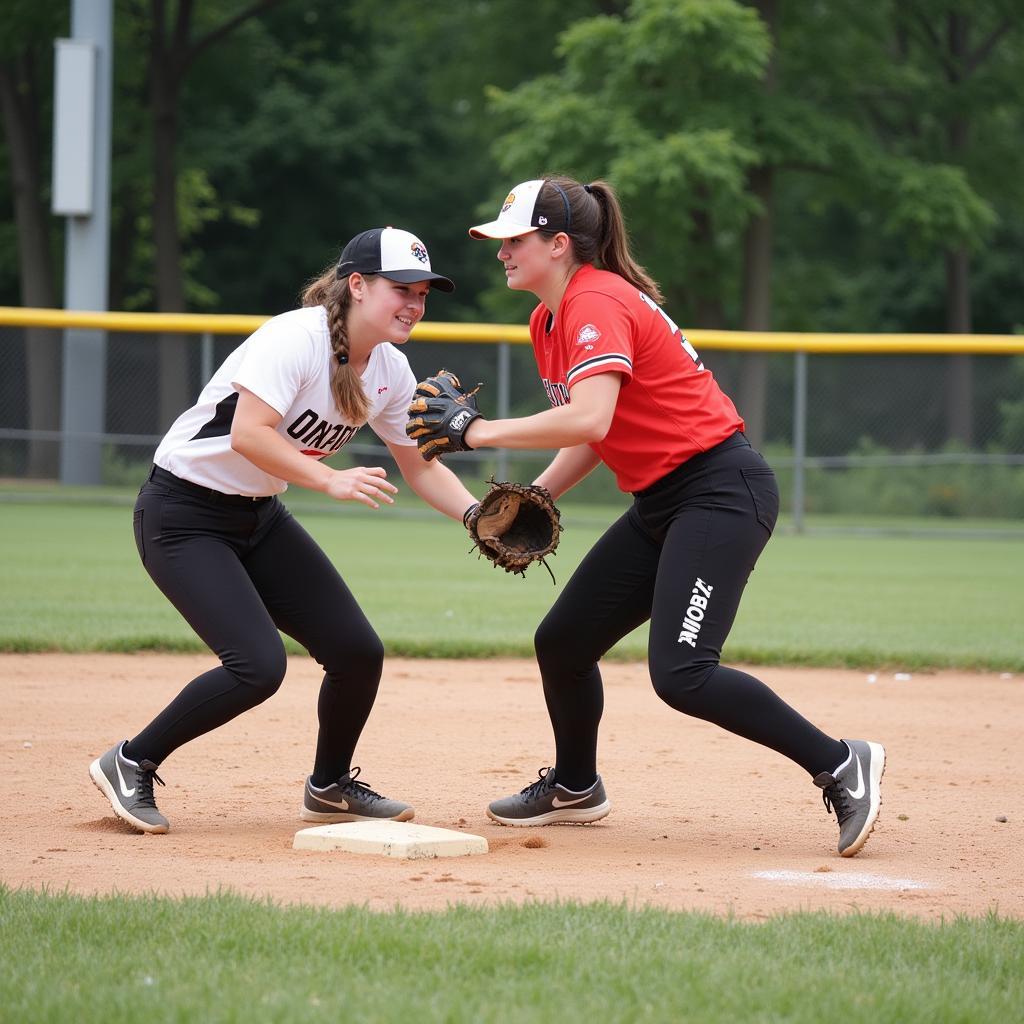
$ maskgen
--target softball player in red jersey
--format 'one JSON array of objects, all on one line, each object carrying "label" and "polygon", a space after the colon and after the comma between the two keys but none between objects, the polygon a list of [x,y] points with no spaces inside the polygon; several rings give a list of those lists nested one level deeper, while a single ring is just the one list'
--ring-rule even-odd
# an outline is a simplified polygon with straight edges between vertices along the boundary
[{"label": "softball player in red jersey", "polygon": [[156,807],[153,789],[158,767],[172,751],[272,696],[283,680],[287,663],[279,629],[301,643],[326,671],[318,700],[319,733],[312,774],[305,783],[301,819],[323,823],[367,819],[410,820],[414,809],[371,790],[350,763],[375,698],[382,670],[383,646],[337,570],[277,497],[291,483],[374,508],[391,503],[397,490],[380,466],[334,470],[320,461],[340,449],[366,421],[384,441],[408,485],[437,510],[459,521],[474,499],[448,468],[422,460],[403,429],[416,381],[400,349],[423,314],[430,288],[453,291],[452,281],[432,271],[426,247],[411,233],[389,227],[363,232],[348,243],[337,262],[305,288],[302,308],[270,319],[227,358],[192,406],[175,421],[156,452],[152,471],[140,492],[134,515],[135,538],[144,566],[159,587],[222,663],[191,681],[148,726],[92,763],[89,773],[118,816],[142,832],[166,833],[169,823]]},{"label": "softball player in red jersey", "polygon": [[650,619],[649,668],[655,691],[670,706],[779,751],[806,770],[839,820],[839,852],[847,857],[861,849],[877,818],[885,753],[880,743],[832,738],[815,727],[754,676],[720,664],[720,655],[748,578],[775,525],[780,503],[774,473],[744,437],[742,418],[672,319],[661,309],[659,287],[631,257],[619,202],[609,184],[558,177],[523,182],[512,190],[494,221],[470,229],[471,237],[497,239],[509,288],[533,292],[540,301],[529,320],[535,358],[552,409],[524,418],[472,422],[464,438],[470,447],[559,448],[558,454],[536,480],[558,498],[603,461],[635,500],[585,557],[536,632],[535,645],[556,746],[556,764],[518,794],[492,802],[487,813],[500,824],[522,826],[599,820],[611,810],[596,763],[598,729],[604,703],[598,660],[621,638]]}]

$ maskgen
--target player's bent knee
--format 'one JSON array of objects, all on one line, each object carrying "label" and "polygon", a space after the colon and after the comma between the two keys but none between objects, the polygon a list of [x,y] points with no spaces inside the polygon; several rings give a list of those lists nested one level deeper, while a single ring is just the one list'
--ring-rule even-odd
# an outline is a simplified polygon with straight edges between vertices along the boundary
[{"label": "player's bent knee", "polygon": [[716,661],[699,661],[673,665],[669,667],[658,666],[654,664],[650,665],[651,680],[655,692],[660,699],[673,708],[689,714],[690,706],[698,701],[698,696],[709,681],[718,664]]},{"label": "player's bent knee", "polygon": [[582,649],[582,645],[575,641],[571,634],[559,627],[553,619],[547,617],[536,630],[534,638],[534,647],[539,666],[544,674],[573,676],[579,671],[589,669],[596,659]]},{"label": "player's bent knee", "polygon": [[287,667],[287,658],[283,645],[279,642],[276,647],[261,651],[249,651],[234,657],[226,657],[223,662],[225,667],[251,692],[253,706],[266,700],[275,694],[283,682]]},{"label": "player's bent knee", "polygon": [[549,618],[544,618],[536,629],[534,636],[534,648],[538,660],[548,658],[558,650],[558,632]]},{"label": "player's bent knee", "polygon": [[334,660],[339,668],[343,667],[349,675],[380,675],[384,660],[384,644],[374,632],[359,638],[358,642],[345,644],[340,647]]},{"label": "player's bent knee", "polygon": [[384,646],[377,633],[370,628],[363,630],[336,631],[331,634],[305,638],[304,642],[310,654],[329,676],[350,678],[355,677],[380,676],[384,661]]}]

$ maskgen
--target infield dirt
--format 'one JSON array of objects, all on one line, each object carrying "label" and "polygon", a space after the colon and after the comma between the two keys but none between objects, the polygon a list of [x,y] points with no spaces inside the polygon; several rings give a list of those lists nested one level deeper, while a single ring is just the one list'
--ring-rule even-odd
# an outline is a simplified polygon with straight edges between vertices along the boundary
[{"label": "infield dirt", "polygon": [[752,920],[792,910],[890,911],[931,919],[996,910],[1006,917],[1024,918],[1024,801],[1017,767],[1024,726],[1024,677],[945,672],[910,676],[816,669],[759,669],[755,672],[827,733],[881,741],[889,751],[880,821],[861,854],[848,860],[835,855],[837,828],[805,774],[781,756],[668,709],[652,692],[644,665],[604,665],[606,700],[599,764],[614,809],[598,825],[516,829],[493,825],[483,812],[488,801],[523,787],[554,757],[536,666],[523,661],[390,661],[356,759],[372,787],[415,805],[417,822],[483,835],[491,848],[486,856],[424,861],[292,850],[305,775],[311,767],[320,672],[309,658],[291,658],[285,684],[271,701],[178,751],[163,764],[157,802],[172,824],[168,836],[141,836],[119,823],[88,777],[88,764],[116,741],[134,733],[191,678],[212,665],[209,656],[141,655],[3,655],[1,659],[3,770],[0,774],[0,878],[9,885],[87,893],[199,894],[225,888],[281,902],[412,910],[523,901],[594,900],[721,913]]}]

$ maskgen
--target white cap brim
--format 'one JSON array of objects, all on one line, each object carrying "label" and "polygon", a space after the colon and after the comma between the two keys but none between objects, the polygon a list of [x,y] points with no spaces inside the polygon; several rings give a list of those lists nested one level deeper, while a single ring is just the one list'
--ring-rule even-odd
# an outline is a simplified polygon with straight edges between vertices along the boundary
[{"label": "white cap brim", "polygon": [[488,238],[495,239],[518,237],[539,229],[540,225],[533,223],[536,203],[540,192],[544,184],[544,179],[533,179],[519,184],[507,195],[496,220],[469,228],[469,236],[480,239]]},{"label": "white cap brim", "polygon": [[528,225],[524,226],[517,223],[500,219],[470,228],[469,235],[476,239],[498,239],[516,237],[536,231],[537,227]]}]

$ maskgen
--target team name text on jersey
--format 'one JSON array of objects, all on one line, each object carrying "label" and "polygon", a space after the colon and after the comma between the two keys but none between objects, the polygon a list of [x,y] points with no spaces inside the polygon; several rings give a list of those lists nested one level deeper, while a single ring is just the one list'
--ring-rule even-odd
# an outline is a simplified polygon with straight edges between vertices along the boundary
[{"label": "team name text on jersey", "polygon": [[566,384],[560,382],[552,383],[548,378],[542,378],[542,383],[550,403],[553,406],[560,406],[569,404],[570,400],[569,390]]},{"label": "team name text on jersey", "polygon": [[332,424],[322,418],[313,410],[307,409],[287,427],[287,434],[300,441],[309,448],[328,455],[337,451],[347,443],[357,432],[358,428],[343,424]]}]

